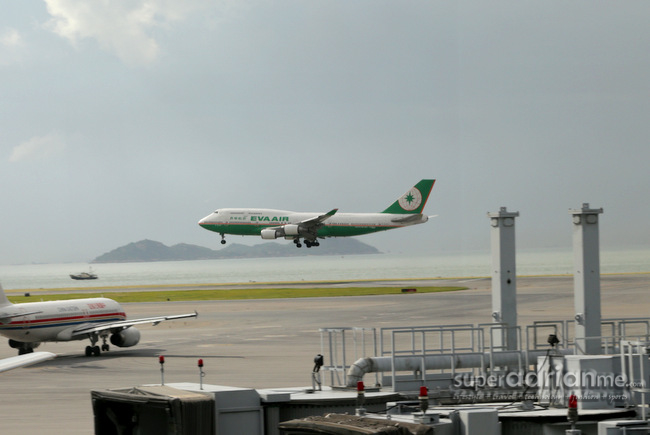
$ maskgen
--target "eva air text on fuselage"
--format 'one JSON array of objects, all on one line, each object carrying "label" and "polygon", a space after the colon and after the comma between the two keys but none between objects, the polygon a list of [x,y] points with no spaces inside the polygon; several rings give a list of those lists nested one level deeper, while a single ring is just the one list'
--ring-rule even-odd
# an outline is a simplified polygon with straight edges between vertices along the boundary
[{"label": "eva air text on fuselage", "polygon": [[287,222],[289,221],[289,217],[285,216],[271,216],[273,217],[267,216],[251,216],[251,222]]}]

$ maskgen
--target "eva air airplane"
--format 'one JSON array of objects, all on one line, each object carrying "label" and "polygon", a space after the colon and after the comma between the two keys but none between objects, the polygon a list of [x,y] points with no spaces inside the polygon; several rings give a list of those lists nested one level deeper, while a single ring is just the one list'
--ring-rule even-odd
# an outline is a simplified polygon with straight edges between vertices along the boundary
[{"label": "eva air airplane", "polygon": [[285,238],[294,242],[299,249],[303,238],[306,247],[319,246],[318,238],[355,236],[428,222],[428,216],[421,214],[436,180],[424,178],[381,213],[339,213],[337,208],[325,213],[310,213],[268,209],[236,209],[230,208],[219,209],[199,221],[199,225],[205,229],[219,233],[222,238],[221,243],[225,245],[225,234],[259,236],[263,239]]}]

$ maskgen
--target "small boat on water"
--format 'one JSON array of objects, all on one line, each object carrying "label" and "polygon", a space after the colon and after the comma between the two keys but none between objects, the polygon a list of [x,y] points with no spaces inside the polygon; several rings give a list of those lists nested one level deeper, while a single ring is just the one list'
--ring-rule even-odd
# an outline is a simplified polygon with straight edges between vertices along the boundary
[{"label": "small boat on water", "polygon": [[93,274],[92,269],[88,272],[83,272],[76,274],[70,274],[70,277],[75,280],[86,280],[97,279],[98,277],[94,272]]}]

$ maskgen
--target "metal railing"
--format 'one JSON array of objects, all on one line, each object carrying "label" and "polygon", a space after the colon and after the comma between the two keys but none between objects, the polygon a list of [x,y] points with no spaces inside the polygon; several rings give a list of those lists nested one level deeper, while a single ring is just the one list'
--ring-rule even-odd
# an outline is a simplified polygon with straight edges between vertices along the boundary
[{"label": "metal railing", "polygon": [[[321,351],[328,361],[322,370],[330,372],[330,386],[346,386],[346,371],[360,358],[371,357],[385,357],[391,359],[392,371],[381,374],[375,373],[375,384],[395,384],[399,381],[395,361],[406,358],[418,358],[421,362],[416,370],[409,375],[411,379],[416,378],[423,382],[433,377],[452,377],[459,373],[459,368],[455,365],[456,357],[474,355],[481,360],[477,367],[463,368],[462,372],[485,377],[499,369],[515,370],[521,373],[536,369],[538,354],[553,348],[560,349],[563,353],[580,351],[581,345],[577,343],[574,332],[576,320],[549,320],[536,322],[524,327],[509,327],[500,323],[441,325],[409,327],[359,328],[348,327],[332,328],[321,328]],[[602,337],[587,337],[591,339],[600,338],[604,354],[617,354],[621,340],[632,340],[650,342],[650,318],[631,318],[627,319],[602,319]],[[448,366],[427,370],[424,363],[427,358],[436,355],[450,356]],[[509,361],[517,361],[512,366],[498,367],[494,360],[495,355],[502,356],[510,353]],[[506,334],[516,334],[516,349],[507,349]],[[557,339],[557,343],[549,344],[549,337],[552,333]],[[387,381],[382,378],[390,374],[392,379]]]},{"label": "metal railing", "polygon": [[[346,327],[335,327],[333,328],[323,328],[319,329],[321,337],[321,354],[327,358],[328,363],[322,367],[323,371],[329,372],[330,382],[330,386],[345,385],[345,376],[348,369],[352,363],[363,356],[372,355],[377,355],[378,351],[377,346],[377,336],[375,328]],[[376,383],[380,382],[377,373],[376,378]]]},{"label": "metal railing", "polygon": [[629,395],[630,404],[638,406],[642,421],[648,419],[648,407],[650,404],[650,373],[650,363],[647,362],[650,355],[650,341],[639,341],[624,340],[620,341],[621,368],[627,380],[627,388]]}]

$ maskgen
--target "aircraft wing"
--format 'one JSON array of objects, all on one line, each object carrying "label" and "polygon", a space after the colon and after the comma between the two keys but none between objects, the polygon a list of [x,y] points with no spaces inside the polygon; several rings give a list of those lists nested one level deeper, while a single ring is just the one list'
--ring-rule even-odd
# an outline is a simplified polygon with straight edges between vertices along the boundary
[{"label": "aircraft wing", "polygon": [[7,358],[0,360],[0,372],[8,371],[12,369],[34,364],[54,358],[56,355],[50,352],[34,352],[30,353],[21,355]]},{"label": "aircraft wing", "polygon": [[197,317],[198,313],[195,311],[194,313],[166,316],[153,317],[104,323],[96,324],[84,324],[72,331],[72,337],[86,336],[87,334],[98,333],[105,331],[117,332],[132,326],[140,324],[153,324],[154,326],[164,321],[181,319],[184,318]]},{"label": "aircraft wing", "polygon": [[300,222],[299,224],[308,227],[316,226],[319,225],[326,220],[335,214],[338,210],[337,208],[336,208],[325,214],[320,215]]}]

